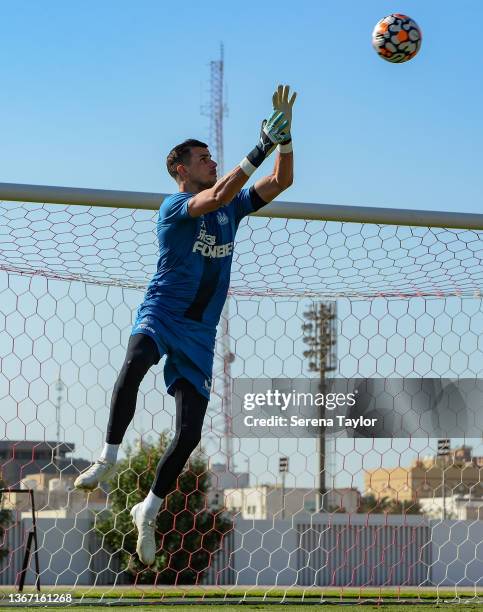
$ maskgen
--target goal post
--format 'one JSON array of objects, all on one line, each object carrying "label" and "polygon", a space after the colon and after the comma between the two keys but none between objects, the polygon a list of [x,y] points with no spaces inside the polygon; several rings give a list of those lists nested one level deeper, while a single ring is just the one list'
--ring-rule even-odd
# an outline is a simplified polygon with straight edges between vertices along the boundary
[{"label": "goal post", "polygon": [[[275,201],[251,215],[255,217],[284,218],[397,225],[469,229],[483,230],[483,215],[479,214],[444,211],[433,211],[360,206],[336,205],[312,203],[279,202]],[[91,206],[157,210],[160,204],[167,194],[162,193],[80,188],[7,183],[0,183],[0,200],[9,201],[84,205]]]},{"label": "goal post", "polygon": [[[179,597],[252,596],[284,600],[292,595],[308,596],[329,589],[345,598],[393,595],[451,592],[476,597],[483,585],[483,458],[482,431],[466,424],[438,442],[437,434],[395,431],[392,437],[327,438],[251,435],[227,434],[223,367],[228,342],[217,343],[212,397],[205,420],[202,443],[182,474],[157,527],[157,566],[152,572],[136,563],[134,535],[125,514],[141,497],[174,427],[174,402],[165,392],[161,361],[142,381],[135,415],[122,448],[120,474],[106,486],[88,495],[72,489],[76,475],[97,457],[103,443],[113,385],[123,361],[133,318],[157,263],[156,212],[166,194],[8,184],[0,182],[0,479],[5,489],[35,489],[41,587],[82,594],[96,588],[94,599],[144,597],[149,586],[152,599],[186,587]],[[235,245],[229,295],[228,325],[219,326],[229,339],[230,376],[234,382],[318,380],[324,367],[330,379],[481,379],[483,372],[483,215],[300,203],[274,202],[241,222]],[[11,518],[0,525],[6,556],[0,556],[0,599],[8,597],[22,568],[19,543],[31,524],[20,495],[1,499]],[[314,304],[334,313],[331,355],[325,332],[320,335]],[[288,458],[287,469],[279,473],[280,458]],[[31,567],[25,585],[35,584]]]}]

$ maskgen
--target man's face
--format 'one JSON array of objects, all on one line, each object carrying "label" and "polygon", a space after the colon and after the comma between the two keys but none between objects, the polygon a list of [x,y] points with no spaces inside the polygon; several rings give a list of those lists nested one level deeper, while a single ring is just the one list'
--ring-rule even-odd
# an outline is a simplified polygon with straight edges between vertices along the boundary
[{"label": "man's face", "polygon": [[191,147],[191,158],[189,163],[182,166],[186,171],[186,179],[201,190],[209,188],[214,186],[217,180],[217,175],[216,170],[217,166],[216,162],[212,160],[210,152],[207,148],[197,147]]}]

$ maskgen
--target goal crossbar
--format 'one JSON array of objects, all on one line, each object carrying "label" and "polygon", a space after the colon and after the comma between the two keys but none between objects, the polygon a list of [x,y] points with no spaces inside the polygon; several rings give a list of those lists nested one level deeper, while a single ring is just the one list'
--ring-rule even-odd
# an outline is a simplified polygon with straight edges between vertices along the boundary
[{"label": "goal crossbar", "polygon": [[[308,203],[274,201],[252,215],[262,217],[283,218],[391,225],[432,227],[483,230],[483,214],[465,213],[445,211],[402,209],[345,205],[335,205],[319,203]],[[52,186],[9,183],[0,183],[0,200],[60,204],[65,204],[152,210],[157,210],[161,202],[168,194],[161,193]]]}]

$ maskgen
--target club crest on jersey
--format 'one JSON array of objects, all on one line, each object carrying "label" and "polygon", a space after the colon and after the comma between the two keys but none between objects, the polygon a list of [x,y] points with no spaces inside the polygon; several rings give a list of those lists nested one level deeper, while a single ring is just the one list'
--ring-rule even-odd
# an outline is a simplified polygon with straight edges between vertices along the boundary
[{"label": "club crest on jersey", "polygon": [[216,216],[219,224],[222,225],[224,225],[228,223],[229,221],[229,219],[225,212],[221,211],[219,211]]}]

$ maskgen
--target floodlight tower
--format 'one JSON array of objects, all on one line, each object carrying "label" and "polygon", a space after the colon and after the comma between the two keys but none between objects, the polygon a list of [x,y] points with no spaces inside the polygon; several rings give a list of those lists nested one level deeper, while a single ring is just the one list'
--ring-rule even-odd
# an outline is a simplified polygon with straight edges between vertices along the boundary
[{"label": "floodlight tower", "polygon": [[[217,174],[218,178],[224,175],[223,121],[228,114],[228,108],[223,96],[224,90],[224,45],[220,43],[220,59],[210,61],[210,101],[208,107],[202,107],[202,113],[210,117],[210,134],[209,138],[211,151],[213,157],[217,163]],[[221,317],[221,335],[218,340],[223,364],[222,381],[222,411],[224,419],[224,435],[226,462],[226,471],[233,471],[233,443],[231,431],[231,364],[235,358],[230,348],[229,323],[229,296],[227,297]]]},{"label": "floodlight tower", "polygon": [[[318,303],[313,302],[308,311],[304,313],[305,321],[302,326],[302,330],[305,335],[303,341],[310,346],[303,354],[308,360],[308,369],[313,372],[317,372],[319,376],[319,391],[325,394],[327,374],[337,370],[337,359],[336,344],[337,332],[336,328],[337,318],[336,302]],[[326,501],[327,487],[327,471],[334,481],[335,466],[331,465],[335,452],[328,452],[325,428],[321,428],[320,434],[317,439],[319,484],[318,482],[319,511],[328,510]],[[325,417],[325,407],[321,406],[319,410],[319,417]],[[334,488],[334,482],[330,485]]]}]

